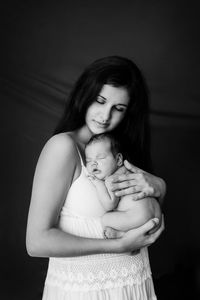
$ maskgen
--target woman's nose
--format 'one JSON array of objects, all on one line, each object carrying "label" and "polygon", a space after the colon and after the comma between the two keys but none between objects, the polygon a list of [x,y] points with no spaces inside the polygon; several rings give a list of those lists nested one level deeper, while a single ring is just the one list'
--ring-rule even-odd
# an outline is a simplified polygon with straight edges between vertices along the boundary
[{"label": "woman's nose", "polygon": [[110,120],[111,116],[111,109],[108,107],[104,107],[102,111],[101,118],[102,118],[102,122],[105,123],[106,123]]}]

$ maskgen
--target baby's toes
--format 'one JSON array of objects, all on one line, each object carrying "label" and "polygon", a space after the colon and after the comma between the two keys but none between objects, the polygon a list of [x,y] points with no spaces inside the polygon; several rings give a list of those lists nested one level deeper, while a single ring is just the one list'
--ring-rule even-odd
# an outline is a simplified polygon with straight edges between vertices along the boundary
[{"label": "baby's toes", "polygon": [[104,237],[107,239],[117,238],[117,231],[110,227],[106,227],[104,230]]}]

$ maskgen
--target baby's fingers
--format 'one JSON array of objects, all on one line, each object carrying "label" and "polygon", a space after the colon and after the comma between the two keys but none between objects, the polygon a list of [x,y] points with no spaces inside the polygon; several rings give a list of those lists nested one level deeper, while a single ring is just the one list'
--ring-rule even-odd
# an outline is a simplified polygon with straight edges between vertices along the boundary
[{"label": "baby's fingers", "polygon": [[90,174],[86,176],[89,178],[87,179],[94,180],[95,180],[95,176],[91,174]]}]

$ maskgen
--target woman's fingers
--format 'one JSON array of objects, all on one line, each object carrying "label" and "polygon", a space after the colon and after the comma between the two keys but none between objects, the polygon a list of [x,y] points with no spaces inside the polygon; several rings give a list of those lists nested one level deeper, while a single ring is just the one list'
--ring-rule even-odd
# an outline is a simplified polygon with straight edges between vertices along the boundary
[{"label": "woman's fingers", "polygon": [[126,174],[115,174],[111,176],[110,175],[110,180],[114,183],[116,183],[128,180],[138,180],[138,177],[140,180],[140,174],[142,173],[128,173]]},{"label": "woman's fingers", "polygon": [[160,235],[164,229],[164,220],[162,220],[162,223],[158,230],[154,233],[153,234],[149,234],[150,231],[157,227],[159,223],[159,218],[155,218],[150,220],[143,225],[137,228],[132,229],[126,232],[122,238],[122,243],[123,251],[134,251],[143,248],[143,247],[148,246],[156,241],[156,240]]},{"label": "woman's fingers", "polygon": [[[115,191],[117,186],[117,189],[122,189],[131,187],[135,187],[137,183],[136,184],[135,180],[126,180],[128,181],[124,181],[116,183],[112,183],[113,189],[114,187]],[[137,190],[139,191],[142,189]]]},{"label": "woman's fingers", "polygon": [[[164,216],[162,213],[161,225],[156,232],[152,233],[148,233],[155,227],[151,228],[149,232],[147,232],[147,241],[148,245],[149,245],[155,242],[164,230],[165,228],[164,220]],[[156,227],[158,225],[157,223]]]},{"label": "woman's fingers", "polygon": [[139,192],[134,195],[134,199],[132,200],[136,200],[135,201],[143,199],[147,197],[151,197],[153,194],[151,192],[147,191],[140,191],[143,189],[141,188]]},{"label": "woman's fingers", "polygon": [[143,234],[146,235],[147,235],[149,231],[156,227],[159,223],[159,219],[158,218],[154,218],[150,220],[143,225],[139,227]]},{"label": "woman's fingers", "polygon": [[133,186],[137,185],[136,184],[135,181],[130,179],[131,180],[127,180],[127,177],[125,177],[125,181],[120,181],[119,178],[121,176],[113,175],[115,176],[111,176],[107,178],[106,178],[105,182],[106,186],[109,190],[113,192],[119,190]]},{"label": "woman's fingers", "polygon": [[113,191],[126,188],[133,186],[138,185],[138,181],[140,180],[140,177],[136,176],[136,174],[127,174],[125,175],[114,175],[107,178],[106,181],[105,180],[107,186]]},{"label": "woman's fingers", "polygon": [[116,193],[116,196],[121,197],[129,194],[133,196],[133,200],[139,200],[146,197],[159,197],[160,195],[159,189],[155,183],[157,182],[156,177],[138,168],[131,164],[127,161],[124,162],[125,167],[129,170],[128,173],[121,173],[110,176],[106,179],[106,187],[111,191]]},{"label": "woman's fingers", "polygon": [[132,200],[137,200],[137,193],[141,191],[141,187],[139,186],[133,186],[125,189],[117,190],[115,193],[115,195],[118,197],[122,197],[122,196],[134,194],[134,199]]}]

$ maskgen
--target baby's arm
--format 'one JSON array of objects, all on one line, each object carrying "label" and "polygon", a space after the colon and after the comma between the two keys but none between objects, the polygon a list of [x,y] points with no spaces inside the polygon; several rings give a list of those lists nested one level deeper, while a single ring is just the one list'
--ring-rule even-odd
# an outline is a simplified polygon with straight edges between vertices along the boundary
[{"label": "baby's arm", "polygon": [[105,210],[108,211],[115,209],[119,201],[118,198],[119,197],[111,198],[109,193],[105,185],[105,183],[104,181],[99,179],[92,175],[91,175],[89,176],[88,176],[91,181],[94,185],[96,189],[98,197]]}]

